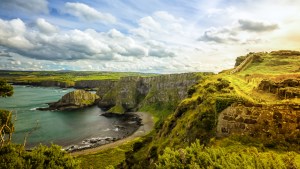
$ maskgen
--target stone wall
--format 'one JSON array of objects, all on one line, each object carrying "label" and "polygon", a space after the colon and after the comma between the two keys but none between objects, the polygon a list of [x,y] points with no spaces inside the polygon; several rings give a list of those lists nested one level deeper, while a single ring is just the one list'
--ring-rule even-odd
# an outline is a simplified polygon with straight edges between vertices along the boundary
[{"label": "stone wall", "polygon": [[231,134],[248,135],[254,137],[264,138],[296,140],[300,141],[300,105],[255,105],[247,107],[247,106],[235,103],[221,112],[218,118],[217,132],[217,136],[221,137],[231,135]]},{"label": "stone wall", "polygon": [[300,98],[300,79],[287,79],[285,80],[280,82],[276,82],[269,80],[262,80],[258,87],[259,90],[264,90],[262,91],[273,93],[275,94],[281,99]]}]

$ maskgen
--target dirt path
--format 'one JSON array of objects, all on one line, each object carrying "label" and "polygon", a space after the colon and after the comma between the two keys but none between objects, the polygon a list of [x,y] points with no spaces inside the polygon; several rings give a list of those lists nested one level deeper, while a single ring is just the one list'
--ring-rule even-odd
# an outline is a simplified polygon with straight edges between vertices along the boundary
[{"label": "dirt path", "polygon": [[71,155],[76,156],[89,154],[93,154],[103,150],[116,147],[132,140],[138,137],[139,137],[143,136],[147,134],[153,129],[154,125],[154,120],[153,116],[149,113],[138,112],[134,112],[142,119],[142,123],[143,125],[139,127],[139,129],[131,135],[125,138],[108,144],[93,148],[80,151],[71,153]]}]

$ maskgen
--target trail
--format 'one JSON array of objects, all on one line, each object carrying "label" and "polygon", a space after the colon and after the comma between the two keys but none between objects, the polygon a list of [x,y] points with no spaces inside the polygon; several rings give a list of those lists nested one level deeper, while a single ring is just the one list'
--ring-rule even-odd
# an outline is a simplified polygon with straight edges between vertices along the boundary
[{"label": "trail", "polygon": [[154,120],[153,116],[149,113],[137,112],[133,113],[136,114],[142,119],[142,123],[143,125],[139,127],[140,128],[131,135],[123,139],[107,144],[97,147],[89,149],[86,149],[84,150],[71,153],[72,156],[77,156],[82,155],[93,154],[106,149],[114,148],[121,145],[125,143],[133,140],[136,138],[143,136],[147,134],[153,129],[154,125]]}]

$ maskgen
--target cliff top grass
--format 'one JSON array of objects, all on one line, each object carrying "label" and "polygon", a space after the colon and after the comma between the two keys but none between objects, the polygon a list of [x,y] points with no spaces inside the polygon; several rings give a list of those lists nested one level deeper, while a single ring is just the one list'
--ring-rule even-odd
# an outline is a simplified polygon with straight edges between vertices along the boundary
[{"label": "cliff top grass", "polygon": [[274,94],[267,92],[259,90],[258,87],[262,80],[270,80],[274,82],[281,82],[287,79],[296,79],[300,80],[300,56],[299,52],[293,51],[275,51],[268,53],[264,52],[256,53],[250,53],[245,57],[250,57],[251,55],[255,55],[259,57],[259,60],[253,61],[249,64],[242,70],[238,72],[234,73],[229,73],[233,70],[228,70],[219,74],[214,78],[222,78],[230,81],[236,95],[243,97],[250,101],[255,103],[270,104],[293,103],[300,104],[300,98],[288,99],[281,99]]},{"label": "cliff top grass", "polygon": [[12,71],[0,70],[0,79],[3,79],[12,82],[32,82],[49,81],[70,82],[78,81],[83,80],[116,80],[120,79],[121,77],[136,76],[148,77],[149,76],[155,76],[155,74],[140,73],[132,72],[109,72],[87,71],[65,71],[67,72],[61,71]]}]

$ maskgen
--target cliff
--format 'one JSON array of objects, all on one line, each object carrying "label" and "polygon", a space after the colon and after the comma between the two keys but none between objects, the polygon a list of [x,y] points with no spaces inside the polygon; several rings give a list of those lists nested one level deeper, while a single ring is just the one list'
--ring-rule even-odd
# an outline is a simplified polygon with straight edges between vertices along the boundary
[{"label": "cliff", "polygon": [[99,98],[100,97],[95,94],[82,90],[77,90],[73,91],[64,95],[59,101],[52,103],[49,104],[49,108],[41,108],[38,110],[69,110],[78,109],[90,106],[95,104],[95,103]]},{"label": "cliff", "polygon": [[[98,103],[99,107],[108,109],[108,112],[117,113],[123,113],[129,111],[143,110],[152,109],[162,110],[163,109],[167,110],[172,111],[181,100],[187,96],[187,92],[188,88],[197,83],[201,78],[202,80],[204,74],[196,73],[186,73],[184,74],[179,74],[163,75],[151,77],[127,77],[121,78],[118,82],[108,86],[100,86],[97,94],[103,96]],[[103,94],[106,89],[108,91],[104,94]]]}]

